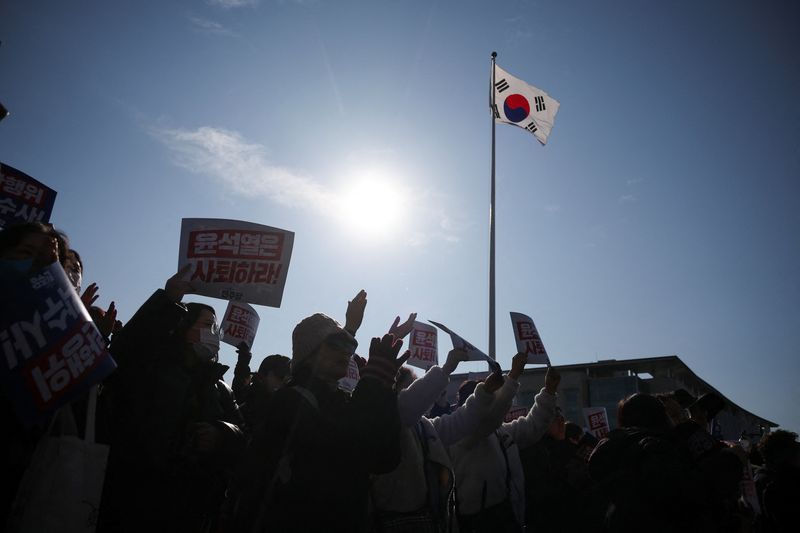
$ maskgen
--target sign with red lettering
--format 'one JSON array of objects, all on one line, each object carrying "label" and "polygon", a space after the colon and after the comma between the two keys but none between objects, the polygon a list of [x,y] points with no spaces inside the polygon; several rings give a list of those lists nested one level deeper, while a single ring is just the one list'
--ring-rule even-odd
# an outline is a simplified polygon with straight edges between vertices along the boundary
[{"label": "sign with red lettering", "polygon": [[29,222],[40,222],[45,223],[49,222],[57,193],[34,178],[10,166],[0,163],[0,229],[17,224]]},{"label": "sign with red lettering", "polygon": [[223,333],[222,341],[233,346],[238,346],[241,342],[245,342],[248,347],[252,348],[260,320],[259,316],[254,308],[248,304],[238,302],[230,301],[226,310],[221,326]]},{"label": "sign with red lettering", "polygon": [[0,312],[0,378],[5,394],[13,403],[20,419],[31,425],[40,421],[49,413],[73,400],[112,372],[117,367],[106,348],[105,340],[99,332],[59,263],[54,263],[32,276],[15,279],[0,278],[0,291],[3,295]]},{"label": "sign with red lettering", "polygon": [[195,293],[222,299],[251,303],[274,307],[280,307],[290,261],[294,236],[293,232],[249,222],[221,219],[183,219],[181,229],[179,269],[191,264],[188,280],[196,287]]},{"label": "sign with red lettering", "polygon": [[437,339],[437,328],[417,321],[415,321],[410,335],[409,348],[411,355],[407,362],[408,365],[427,370],[429,368],[438,364]]},{"label": "sign with red lettering", "polygon": [[537,329],[532,319],[522,313],[510,312],[518,353],[528,353],[527,364],[545,364],[550,366],[550,361],[547,353]]},{"label": "sign with red lettering", "polygon": [[354,357],[351,356],[346,376],[340,379],[338,383],[339,388],[348,392],[352,392],[360,379],[359,369]]},{"label": "sign with red lettering", "polygon": [[587,408],[583,408],[583,414],[588,432],[590,433],[598,439],[602,439],[609,433],[610,429],[607,415],[605,407],[589,407]]}]

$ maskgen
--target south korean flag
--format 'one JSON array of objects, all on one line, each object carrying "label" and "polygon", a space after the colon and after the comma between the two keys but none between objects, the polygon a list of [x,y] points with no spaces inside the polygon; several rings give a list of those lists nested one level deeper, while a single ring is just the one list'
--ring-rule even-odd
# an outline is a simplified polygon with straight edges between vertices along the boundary
[{"label": "south korean flag", "polygon": [[493,88],[494,94],[493,103],[489,102],[496,122],[512,124],[527,130],[535,136],[541,144],[545,145],[554,123],[560,104],[545,92],[511,75],[495,64],[495,71]]}]

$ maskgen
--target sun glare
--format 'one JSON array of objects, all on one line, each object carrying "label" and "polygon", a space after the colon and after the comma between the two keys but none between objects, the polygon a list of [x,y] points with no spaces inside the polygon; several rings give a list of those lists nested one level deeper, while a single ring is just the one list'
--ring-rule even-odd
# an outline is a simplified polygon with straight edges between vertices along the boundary
[{"label": "sun glare", "polygon": [[341,195],[340,216],[345,225],[357,235],[364,237],[377,238],[387,236],[399,230],[402,217],[404,216],[406,200],[404,191],[383,174],[375,173],[368,173],[351,182]]}]

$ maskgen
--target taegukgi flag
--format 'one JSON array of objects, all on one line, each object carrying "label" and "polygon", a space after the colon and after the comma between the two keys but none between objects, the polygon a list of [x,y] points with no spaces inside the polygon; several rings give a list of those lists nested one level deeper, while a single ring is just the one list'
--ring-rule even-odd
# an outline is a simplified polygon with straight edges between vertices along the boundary
[{"label": "taegukgi flag", "polygon": [[527,130],[533,134],[541,144],[545,145],[554,123],[560,104],[544,91],[525,82],[513,76],[498,66],[494,64],[494,97],[490,104],[496,122],[512,124]]}]

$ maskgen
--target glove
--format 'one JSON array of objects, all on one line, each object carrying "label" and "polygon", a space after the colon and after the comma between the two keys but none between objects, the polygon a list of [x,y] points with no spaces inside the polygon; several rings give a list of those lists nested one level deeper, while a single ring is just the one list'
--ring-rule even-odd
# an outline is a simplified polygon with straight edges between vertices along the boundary
[{"label": "glove", "polygon": [[389,387],[393,386],[398,368],[411,356],[410,351],[406,351],[402,356],[398,357],[398,354],[403,344],[402,340],[397,338],[391,334],[387,334],[380,338],[372,338],[369,350],[369,358],[365,366],[361,371],[361,377],[368,377],[376,379],[386,386]]}]

